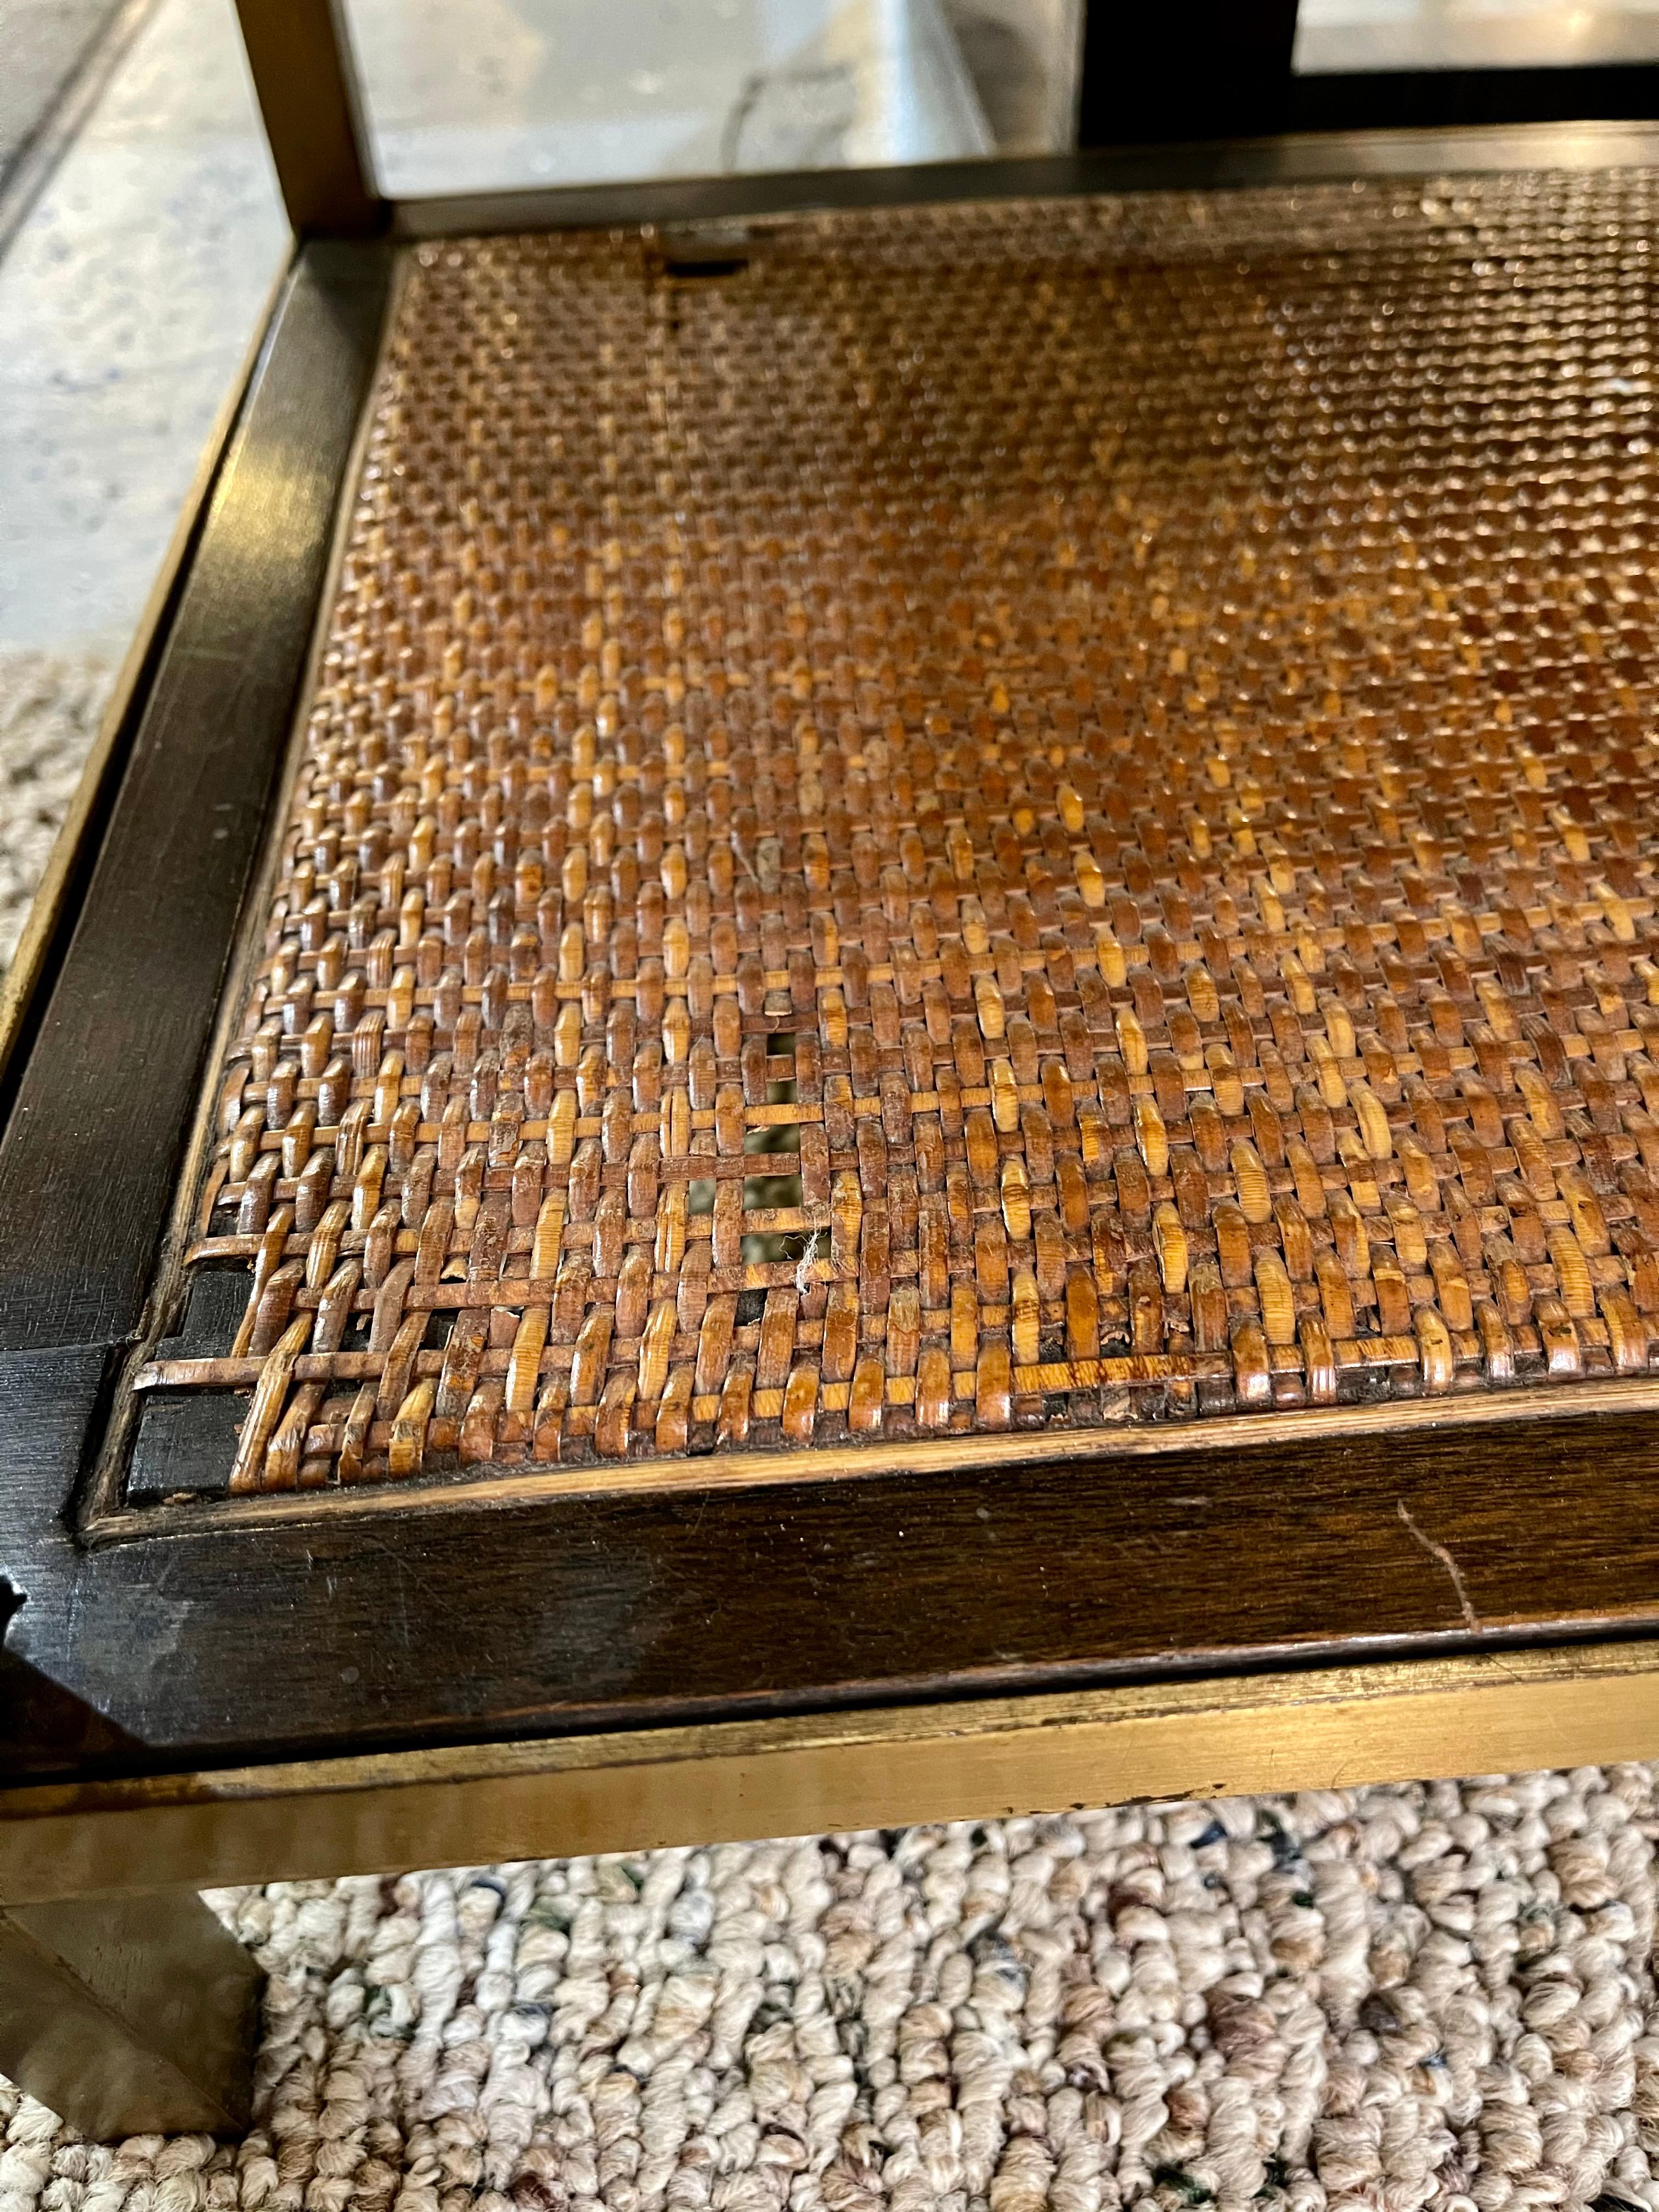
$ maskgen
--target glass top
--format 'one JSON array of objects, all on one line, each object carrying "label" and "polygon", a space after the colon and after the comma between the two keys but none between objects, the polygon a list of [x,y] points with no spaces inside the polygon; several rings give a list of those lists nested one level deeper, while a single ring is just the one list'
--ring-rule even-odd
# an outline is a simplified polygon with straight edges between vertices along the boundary
[{"label": "glass top", "polygon": [[1301,75],[1392,70],[1558,67],[1650,62],[1659,58],[1659,0],[1618,0],[1618,4],[1581,4],[1579,0],[1299,0],[1293,67]]},{"label": "glass top", "polygon": [[379,185],[395,197],[759,172],[905,164],[1060,151],[1074,143],[1081,0],[347,0],[345,14],[363,91]]}]

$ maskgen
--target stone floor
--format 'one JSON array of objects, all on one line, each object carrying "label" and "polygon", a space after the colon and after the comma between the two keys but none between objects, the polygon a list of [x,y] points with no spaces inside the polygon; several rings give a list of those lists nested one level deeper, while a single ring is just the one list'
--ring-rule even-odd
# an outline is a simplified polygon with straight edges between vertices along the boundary
[{"label": "stone floor", "polygon": [[0,52],[6,58],[0,74],[0,185],[3,185],[16,160],[34,138],[64,90],[116,12],[119,0],[0,0]]},{"label": "stone floor", "polygon": [[287,249],[287,234],[228,0],[159,0],[92,116],[25,222],[0,270],[0,653],[27,650],[118,662],[142,611],[204,445]]}]

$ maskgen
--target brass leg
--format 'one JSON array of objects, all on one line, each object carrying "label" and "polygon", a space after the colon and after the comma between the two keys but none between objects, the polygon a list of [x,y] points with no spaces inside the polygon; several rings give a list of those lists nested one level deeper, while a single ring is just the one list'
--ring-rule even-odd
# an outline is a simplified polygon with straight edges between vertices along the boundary
[{"label": "brass leg", "polygon": [[0,2071],[86,2135],[105,2140],[140,2133],[238,2131],[247,2124],[261,1972],[194,1892],[177,1891],[0,1908]]}]

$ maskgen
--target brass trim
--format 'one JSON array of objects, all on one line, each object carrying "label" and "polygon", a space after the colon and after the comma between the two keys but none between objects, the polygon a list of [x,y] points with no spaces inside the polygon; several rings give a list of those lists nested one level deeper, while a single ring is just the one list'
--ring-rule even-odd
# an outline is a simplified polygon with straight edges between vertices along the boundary
[{"label": "brass trim", "polygon": [[296,236],[360,237],[375,234],[384,227],[389,209],[375,191],[369,141],[347,29],[332,0],[236,0],[242,37],[284,206]]},{"label": "brass trim", "polygon": [[244,2132],[249,2122],[262,1974],[251,1954],[228,1932],[198,1896],[186,1890],[131,1899],[109,1898],[26,1906],[0,1915],[0,2065],[6,2075],[83,2133],[105,2141],[142,2133]]},{"label": "brass trim", "polygon": [[9,1905],[149,1888],[372,1872],[1055,1811],[1128,1801],[1256,1794],[1659,1756],[1659,1644],[1624,1643],[800,1717],[422,1751],[0,1792],[0,1895]]}]

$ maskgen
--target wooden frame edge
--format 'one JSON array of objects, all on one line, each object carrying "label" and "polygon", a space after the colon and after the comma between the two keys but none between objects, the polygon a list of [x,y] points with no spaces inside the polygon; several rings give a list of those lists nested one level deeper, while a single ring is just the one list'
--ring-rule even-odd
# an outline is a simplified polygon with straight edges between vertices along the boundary
[{"label": "wooden frame edge", "polygon": [[[169,1174],[198,1097],[200,1050],[217,1015],[225,958],[248,866],[263,839],[270,779],[289,732],[289,712],[314,625],[316,600],[305,592],[339,489],[332,455],[344,455],[360,412],[354,377],[379,331],[388,254],[374,244],[308,245],[287,262],[243,397],[173,586],[169,616],[131,702],[131,744],[118,744],[64,892],[52,986],[32,994],[27,1051],[15,1054],[10,1103],[0,1136],[1,1352],[124,1342],[139,1322],[173,1181]],[[87,1051],[89,974],[126,998],[128,1023],[150,1025],[145,1098]],[[120,1160],[127,1179],[126,1237],[112,1231],[118,1207],[77,1208],[77,1147]],[[32,1109],[58,1085],[76,1110],[47,1123]],[[161,793],[194,775],[195,808],[168,811]],[[50,1194],[25,1215],[15,1198],[23,1188]],[[139,900],[143,871],[160,868],[166,882]]]},{"label": "wooden frame edge", "polygon": [[1652,60],[1553,63],[1291,72],[1282,90],[1285,127],[1297,132],[1364,131],[1403,123],[1425,130],[1574,125],[1577,118],[1638,123],[1655,113],[1659,65]]},{"label": "wooden frame edge", "polygon": [[1085,0],[1077,123],[1078,140],[1083,146],[1180,139],[1234,129],[1243,110],[1257,128],[1279,126],[1291,84],[1298,0],[1200,0],[1179,10],[1115,7],[1107,0]]},{"label": "wooden frame edge", "polygon": [[21,1905],[171,1886],[319,1877],[906,1825],[1072,1811],[1114,1803],[1284,1792],[1659,1756],[1659,1643],[1622,1643],[693,1726],[173,1775],[123,1782],[0,1791],[0,1902]]},{"label": "wooden frame edge", "polygon": [[[572,1499],[675,1496],[697,1498],[784,1486],[953,1472],[980,1478],[1024,1468],[1178,1458],[1212,1468],[1219,1456],[1281,1445],[1285,1433],[1273,1412],[1198,1418],[1180,1423],[915,1437],[681,1456],[538,1465],[497,1472],[467,1467],[442,1476],[307,1492],[229,1496],[213,1494],[165,1505],[115,1504],[131,1447],[123,1419],[135,1393],[129,1376],[117,1401],[123,1416],[110,1421],[97,1487],[77,1530],[89,1546],[289,1523],[319,1528],[343,1522]],[[1604,1414],[1659,1413],[1659,1373],[1506,1390],[1299,1409],[1294,1438],[1311,1449],[1353,1438],[1407,1437],[1448,1430],[1487,1434],[1524,1423]]]}]

